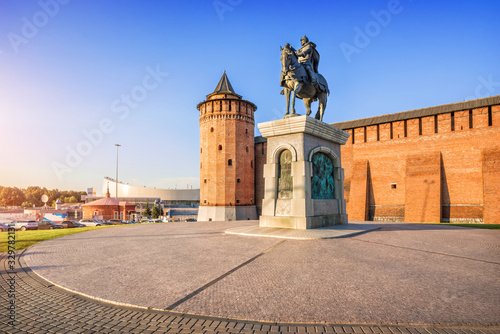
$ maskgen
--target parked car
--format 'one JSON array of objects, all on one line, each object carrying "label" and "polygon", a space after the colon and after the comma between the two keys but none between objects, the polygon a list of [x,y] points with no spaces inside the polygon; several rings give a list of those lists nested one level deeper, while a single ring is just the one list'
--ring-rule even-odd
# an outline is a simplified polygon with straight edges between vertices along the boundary
[{"label": "parked car", "polygon": [[70,221],[63,221],[62,224],[64,228],[70,228],[85,227],[85,225],[73,220],[68,220]]},{"label": "parked car", "polygon": [[39,230],[54,229],[61,229],[65,227],[61,224],[56,223],[51,221],[41,221],[39,222],[38,223],[38,228]]},{"label": "parked car", "polygon": [[19,230],[23,231],[30,230],[34,230],[38,229],[38,225],[36,221],[34,220],[19,220],[9,223],[8,225],[15,228],[15,230]]},{"label": "parked car", "polygon": [[123,221],[119,219],[112,219],[108,221],[112,223],[115,225],[122,224],[123,224]]},{"label": "parked car", "polygon": [[104,220],[103,225],[117,225],[113,222],[109,221],[105,221]]},{"label": "parked car", "polygon": [[83,219],[79,221],[80,223],[85,225],[86,226],[102,226],[103,224],[103,223],[93,219]]},{"label": "parked car", "polygon": [[193,218],[190,218],[186,219],[186,222],[196,222],[197,220]]},{"label": "parked car", "polygon": [[1,223],[0,222],[0,227],[1,231],[8,231],[9,227],[10,228],[7,224]]}]

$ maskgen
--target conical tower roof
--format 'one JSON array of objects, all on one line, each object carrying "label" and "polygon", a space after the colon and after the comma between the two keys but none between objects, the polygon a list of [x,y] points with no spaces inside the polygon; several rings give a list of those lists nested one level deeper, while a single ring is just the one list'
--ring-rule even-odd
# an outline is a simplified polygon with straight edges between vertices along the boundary
[{"label": "conical tower roof", "polygon": [[216,94],[232,94],[240,98],[241,98],[241,96],[235,93],[235,92],[227,76],[225,70],[218,84],[213,93],[210,94],[206,97],[209,97]]}]

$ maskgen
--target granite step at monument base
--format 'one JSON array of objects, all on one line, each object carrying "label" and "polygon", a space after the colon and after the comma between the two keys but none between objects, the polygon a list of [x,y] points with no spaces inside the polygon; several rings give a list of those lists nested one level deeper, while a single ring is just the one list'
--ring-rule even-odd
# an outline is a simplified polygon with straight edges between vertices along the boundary
[{"label": "granite step at monument base", "polygon": [[287,239],[302,240],[325,239],[339,238],[357,235],[363,233],[379,229],[381,227],[370,224],[364,224],[361,222],[352,221],[347,224],[338,225],[312,229],[298,229],[284,228],[252,226],[235,227],[225,230],[225,233],[239,235],[261,237],[269,237]]}]

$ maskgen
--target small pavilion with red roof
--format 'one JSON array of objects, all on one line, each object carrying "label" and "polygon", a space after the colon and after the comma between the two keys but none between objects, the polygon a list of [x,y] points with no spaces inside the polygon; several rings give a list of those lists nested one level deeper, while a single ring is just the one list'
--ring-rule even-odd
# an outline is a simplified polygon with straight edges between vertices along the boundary
[{"label": "small pavilion with red roof", "polygon": [[109,187],[105,197],[82,205],[83,213],[83,219],[91,219],[97,216],[101,217],[101,215],[103,220],[116,219],[131,220],[130,215],[136,212],[136,208],[135,204],[134,204],[116,199],[110,198]]}]

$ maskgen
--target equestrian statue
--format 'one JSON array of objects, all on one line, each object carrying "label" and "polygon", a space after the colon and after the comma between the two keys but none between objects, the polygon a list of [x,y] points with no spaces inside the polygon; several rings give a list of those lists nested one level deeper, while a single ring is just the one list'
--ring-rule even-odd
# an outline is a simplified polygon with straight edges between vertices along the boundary
[{"label": "equestrian statue", "polygon": [[[315,118],[321,121],[326,107],[329,91],[327,82],[323,76],[318,72],[319,58],[319,54],[314,43],[310,42],[306,36],[301,38],[301,48],[297,51],[287,42],[284,47],[280,47],[282,68],[281,74],[280,85],[283,89],[281,93],[285,95],[286,99],[286,109],[285,118],[290,114],[295,114],[295,98],[303,99],[307,112],[308,117],[311,113],[311,106],[312,102],[319,100],[318,110],[315,116]],[[290,94],[292,95],[291,104],[291,112],[290,109]]]}]

